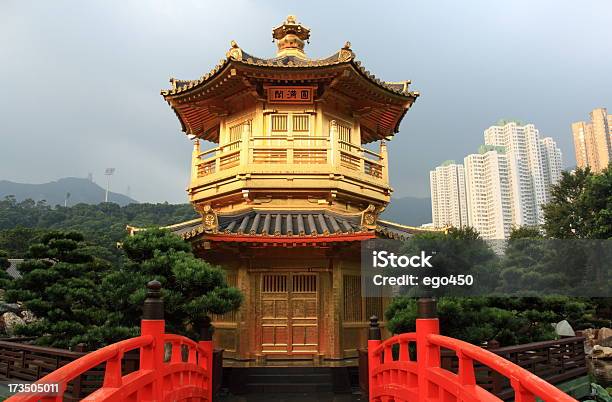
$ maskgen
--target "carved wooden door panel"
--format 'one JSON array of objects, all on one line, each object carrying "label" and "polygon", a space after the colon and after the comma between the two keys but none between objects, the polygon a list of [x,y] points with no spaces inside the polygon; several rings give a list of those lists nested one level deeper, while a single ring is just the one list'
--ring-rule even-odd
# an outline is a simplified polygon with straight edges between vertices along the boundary
[{"label": "carved wooden door panel", "polygon": [[289,334],[289,274],[265,274],[261,276],[261,332],[262,352],[289,352],[289,344],[288,340]]},{"label": "carved wooden door panel", "polygon": [[294,354],[307,353],[317,353],[319,345],[318,312],[319,308],[318,287],[318,274],[297,274],[283,273],[281,274],[261,274],[261,352],[266,353]]},{"label": "carved wooden door panel", "polygon": [[318,330],[318,303],[317,280],[318,278],[316,274],[293,274],[292,278],[291,305],[291,348],[292,352],[317,352],[319,343]]}]

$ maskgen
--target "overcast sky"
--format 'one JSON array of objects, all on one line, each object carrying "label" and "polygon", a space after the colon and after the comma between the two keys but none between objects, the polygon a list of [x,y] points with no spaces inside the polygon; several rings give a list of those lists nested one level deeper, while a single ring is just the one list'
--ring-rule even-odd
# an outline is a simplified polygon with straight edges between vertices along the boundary
[{"label": "overcast sky", "polygon": [[86,177],[89,171],[100,184],[106,167],[116,167],[111,190],[125,193],[129,185],[133,197],[141,201],[184,202],[192,147],[171,110],[158,93],[169,86],[168,77],[194,79],[206,73],[224,56],[233,38],[247,52],[264,58],[275,55],[270,30],[291,13],[311,29],[311,44],[305,49],[310,57],[325,57],[338,50],[348,39],[364,66],[384,81],[411,80],[421,95],[401,125],[401,131],[390,144],[391,180],[397,196],[429,196],[428,171],[447,159],[461,160],[483,143],[483,130],[501,118],[515,118],[536,124],[543,136],[552,136],[562,149],[566,167],[575,164],[570,126],[571,122],[588,118],[588,112],[595,107],[612,107],[612,0],[524,0],[356,2],[324,1],[43,1],[0,0],[0,179],[38,183],[69,176]]}]

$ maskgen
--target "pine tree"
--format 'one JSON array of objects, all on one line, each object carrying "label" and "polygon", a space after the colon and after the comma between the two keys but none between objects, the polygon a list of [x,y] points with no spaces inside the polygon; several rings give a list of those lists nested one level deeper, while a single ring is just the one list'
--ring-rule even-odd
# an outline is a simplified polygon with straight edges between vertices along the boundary
[{"label": "pine tree", "polygon": [[75,232],[51,232],[41,237],[40,242],[29,246],[28,259],[18,266],[23,277],[10,282],[6,295],[7,300],[14,302],[20,301],[38,318],[36,322],[16,328],[18,334],[37,337],[37,344],[66,348],[82,343],[91,349],[131,336],[136,332],[132,329],[116,325],[120,314],[106,308],[107,304],[103,298],[99,286],[102,279],[112,267],[108,262],[95,256],[95,250],[85,245],[82,234]]},{"label": "pine tree", "polygon": [[139,321],[141,314],[141,307],[145,297],[145,284],[154,279],[161,282],[165,307],[166,327],[168,332],[179,333],[197,339],[204,321],[210,313],[221,314],[238,309],[242,301],[242,295],[238,289],[227,286],[224,270],[194,256],[190,245],[174,234],[162,229],[150,229],[136,234],[123,242],[122,246],[127,259],[122,268],[105,277],[102,286],[107,299],[114,301],[116,310],[121,311],[126,325]]},{"label": "pine tree", "polygon": [[0,249],[0,289],[5,289],[8,284],[10,280],[10,278],[6,271],[7,267],[8,269],[10,265],[8,258],[9,257],[8,253],[3,250]]},{"label": "pine tree", "polygon": [[[442,334],[476,344],[495,339],[506,346],[553,339],[556,337],[553,324],[565,319],[576,329],[588,327],[595,307],[587,300],[581,300],[560,296],[550,297],[443,297],[438,300],[438,313]],[[385,313],[389,330],[395,333],[414,332],[417,315],[416,298],[400,297],[393,300]]]}]

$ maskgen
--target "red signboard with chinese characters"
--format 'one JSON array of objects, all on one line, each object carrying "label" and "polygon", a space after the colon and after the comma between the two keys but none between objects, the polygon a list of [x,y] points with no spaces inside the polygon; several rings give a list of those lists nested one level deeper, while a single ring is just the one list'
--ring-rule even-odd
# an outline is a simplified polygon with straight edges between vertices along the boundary
[{"label": "red signboard with chinese characters", "polygon": [[267,98],[269,103],[284,103],[288,104],[313,103],[314,95],[314,87],[292,86],[269,86],[267,89]]}]

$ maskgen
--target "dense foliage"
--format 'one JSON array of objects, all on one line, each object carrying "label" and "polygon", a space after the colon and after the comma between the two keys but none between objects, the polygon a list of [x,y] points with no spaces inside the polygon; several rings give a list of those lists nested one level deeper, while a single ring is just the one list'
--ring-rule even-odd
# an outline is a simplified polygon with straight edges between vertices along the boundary
[{"label": "dense foliage", "polygon": [[[42,235],[39,242],[31,245],[27,254],[28,259],[19,266],[22,278],[9,281],[6,296],[8,302],[22,302],[39,320],[16,329],[18,334],[37,337],[37,344],[66,348],[83,342],[90,350],[137,334],[142,312],[146,283],[154,279],[162,282],[165,305],[166,327],[171,332],[185,334],[197,339],[205,316],[211,313],[222,314],[238,308],[242,300],[242,294],[235,288],[228,287],[223,270],[195,257],[191,251],[191,245],[166,230],[152,229],[128,238],[122,243],[126,257],[118,268],[98,256],[101,252],[100,247],[85,244],[82,234],[75,232],[52,232]],[[4,258],[0,254],[0,264],[6,265]]]},{"label": "dense foliage", "polygon": [[[545,220],[543,226],[546,237],[558,239],[612,239],[612,163],[606,169],[596,175],[588,169],[577,168],[573,173],[563,171],[561,181],[551,189],[551,201],[543,207]],[[612,316],[612,297],[592,299],[597,306],[598,316],[608,320],[608,327]],[[602,286],[611,286],[601,282],[597,275],[592,273],[592,271],[573,272],[579,281],[589,280]],[[582,258],[581,253],[575,253],[569,248],[564,251],[568,259],[562,263],[566,268],[575,265],[566,263],[570,261],[575,261]],[[602,262],[609,264],[611,259],[610,255],[611,251],[609,247],[604,254],[597,249],[597,253],[591,253],[591,257],[598,256],[602,258]]]},{"label": "dense foliage", "polygon": [[545,238],[537,232],[531,229],[520,229],[514,231],[506,246],[505,251],[501,259],[499,269],[501,278],[497,290],[506,294],[521,295],[550,294],[559,294],[588,297],[608,294],[612,285],[612,248],[609,240],[588,239],[553,239]]},{"label": "dense foliage", "polygon": [[10,263],[8,259],[9,255],[6,251],[0,249],[0,289],[5,289],[10,279],[8,274],[7,274],[6,270],[10,265]]},{"label": "dense foliage", "polygon": [[[572,323],[583,322],[592,316],[592,306],[587,302],[564,297],[522,298],[492,297],[441,297],[438,301],[438,312],[442,334],[477,344],[486,341],[495,339],[505,346],[551,339],[555,336],[553,324],[565,319]],[[385,313],[389,328],[393,333],[414,332],[417,314],[415,298],[406,297],[395,298]]]},{"label": "dense foliage", "polygon": [[4,250],[11,258],[24,258],[27,253],[29,246],[49,230],[43,229],[39,229],[20,227],[15,228],[0,230],[0,249]]},{"label": "dense foliage", "polygon": [[[196,214],[191,205],[147,204],[133,204],[123,207],[110,203],[95,205],[80,204],[67,208],[59,206],[52,208],[42,202],[36,203],[30,200],[17,203],[13,197],[6,197],[0,204],[0,250],[5,249],[8,253],[0,253],[0,265],[5,268],[8,264],[7,257],[28,259],[19,267],[24,278],[3,282],[4,269],[0,273],[0,285],[9,287],[6,296],[8,302],[20,301],[42,320],[19,329],[20,334],[38,336],[40,344],[61,347],[69,347],[84,342],[90,349],[136,334],[140,320],[145,284],[155,278],[162,282],[166,302],[167,324],[170,330],[197,337],[204,315],[212,313],[224,313],[238,307],[243,297],[237,289],[228,287],[222,270],[194,257],[189,244],[166,231],[156,230],[147,231],[126,239],[126,225],[145,227],[171,224],[195,218]],[[123,241],[121,250],[116,245]]]},{"label": "dense foliage", "polygon": [[[554,285],[565,286],[573,280],[578,285],[580,281],[573,279],[575,269],[559,269],[559,265],[568,259],[564,247],[550,250],[550,240],[545,240],[536,228],[516,228],[511,235],[511,239],[504,253],[498,255],[492,252],[485,242],[477,241],[477,235],[470,229],[451,229],[448,234],[435,234],[417,235],[406,242],[405,247],[408,252],[416,250],[420,247],[425,250],[437,250],[433,263],[436,268],[436,274],[445,275],[461,273],[473,273],[478,280],[490,281],[486,291],[471,289],[474,293],[484,296],[460,297],[462,293],[446,291],[432,294],[439,296],[438,309],[443,334],[477,344],[494,339],[504,345],[508,345],[554,339],[555,335],[553,324],[566,319],[576,330],[594,325],[610,325],[609,320],[599,320],[596,316],[596,309],[602,300],[556,296],[540,297],[513,297],[489,296],[493,294],[525,294],[525,290],[536,289],[547,281]],[[417,316],[416,299],[408,294],[394,299],[385,313],[389,328],[393,333],[411,332],[415,330],[415,320]],[[499,275],[486,275],[492,271],[499,272]]]},{"label": "dense foliage", "polygon": [[116,249],[116,244],[123,239],[126,234],[126,225],[144,227],[169,225],[198,217],[190,204],[171,205],[166,203],[162,204],[132,204],[122,207],[113,203],[102,203],[97,205],[79,204],[68,208],[57,206],[53,208],[42,202],[37,203],[31,200],[17,202],[14,197],[7,197],[0,201],[0,249],[6,250],[12,258],[19,258],[25,255],[29,244],[47,230],[62,230],[77,231],[83,234],[87,240],[105,248],[114,254],[111,258],[115,259],[121,254]]},{"label": "dense foliage", "polygon": [[28,259],[18,267],[23,277],[11,281],[6,292],[6,299],[10,302],[22,302],[39,320],[26,326],[17,327],[17,334],[38,337],[37,343],[57,347],[70,347],[82,342],[91,348],[127,337],[136,332],[118,324],[121,313],[113,310],[100,290],[99,284],[112,268],[109,262],[97,257],[99,250],[84,243],[82,235],[76,232],[49,232],[41,237],[40,242],[31,245],[28,252]]},{"label": "dense foliage", "polygon": [[166,314],[166,326],[170,332],[184,334],[197,339],[205,316],[212,313],[221,314],[237,309],[242,301],[242,295],[238,289],[228,286],[222,269],[194,256],[191,251],[191,245],[166,230],[153,229],[139,233],[125,240],[122,247],[128,259],[122,267],[104,278],[102,285],[103,291],[107,298],[111,299],[116,310],[121,311],[126,324],[138,322],[141,316],[141,307],[145,297],[145,284],[155,278],[161,282]]},{"label": "dense foliage", "polygon": [[551,195],[552,201],[543,207],[545,218],[544,229],[548,237],[560,239],[570,239],[574,238],[587,239],[607,239],[612,238],[612,164],[600,174],[594,174],[588,169],[577,168],[574,173],[563,172],[561,182],[552,188]]},{"label": "dense foliage", "polygon": [[5,251],[0,249],[0,268],[4,270],[10,266],[10,263],[8,259],[8,253]]},{"label": "dense foliage", "polygon": [[[432,256],[430,260],[434,267],[437,276],[453,276],[470,274],[479,278],[478,285],[492,287],[492,271],[497,268],[497,257],[490,246],[482,239],[474,229],[469,228],[450,228],[446,233],[440,232],[424,233],[413,237],[404,243],[399,252],[404,255],[417,255],[423,251],[428,255]],[[407,288],[411,291],[415,291],[420,295],[426,294],[432,296],[449,293],[449,289],[415,289]],[[461,295],[462,288],[457,287],[452,290],[454,295]],[[405,274],[403,268],[398,268],[396,274]]]}]

